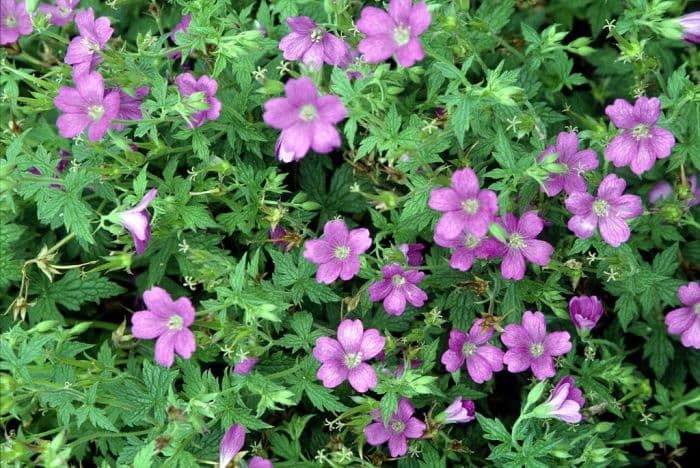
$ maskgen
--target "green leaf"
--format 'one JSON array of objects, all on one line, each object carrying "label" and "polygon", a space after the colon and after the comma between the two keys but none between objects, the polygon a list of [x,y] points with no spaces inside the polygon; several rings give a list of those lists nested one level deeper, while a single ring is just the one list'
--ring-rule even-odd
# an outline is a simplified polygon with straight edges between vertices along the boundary
[{"label": "green leaf", "polygon": [[499,441],[510,445],[511,441],[511,435],[498,418],[493,419],[487,418],[477,412],[476,416],[480,426],[485,431],[484,438],[490,440]]}]

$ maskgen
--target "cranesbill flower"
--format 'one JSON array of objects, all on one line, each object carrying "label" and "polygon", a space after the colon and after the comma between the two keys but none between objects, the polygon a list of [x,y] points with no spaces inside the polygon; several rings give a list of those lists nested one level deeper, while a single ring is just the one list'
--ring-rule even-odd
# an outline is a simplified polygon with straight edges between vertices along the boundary
[{"label": "cranesbill flower", "polygon": [[319,153],[328,153],[341,145],[340,135],[333,125],[347,118],[347,111],[340,99],[333,95],[319,96],[313,81],[308,76],[297,79],[290,79],[285,86],[286,98],[274,98],[267,101],[264,106],[265,110],[263,117],[264,121],[273,128],[282,130],[276,153],[278,159],[284,162],[289,162],[302,159],[307,153],[310,148]]},{"label": "cranesbill flower", "polygon": [[420,266],[423,262],[423,257],[422,250],[426,247],[421,243],[417,243],[413,244],[401,244],[396,247],[403,253],[406,258],[406,262],[408,266],[414,266],[412,267]]},{"label": "cranesbill flower", "polygon": [[424,52],[420,42],[417,37],[427,30],[431,22],[431,16],[424,1],[412,6],[412,0],[390,0],[388,13],[378,8],[369,6],[362,9],[360,18],[356,23],[357,29],[367,36],[359,42],[358,51],[363,54],[365,60],[370,63],[376,63],[381,62],[396,54],[396,61],[403,67],[413,66],[415,62],[424,59]]},{"label": "cranesbill flower", "polygon": [[546,189],[546,193],[551,197],[557,195],[563,190],[567,193],[571,193],[577,191],[586,191],[587,186],[583,174],[598,167],[599,162],[595,152],[591,149],[586,149],[579,151],[579,140],[577,134],[573,132],[562,132],[558,134],[556,146],[550,145],[539,155],[538,160],[541,161],[547,156],[553,154],[559,154],[554,163],[566,166],[567,172],[562,174],[554,173],[544,182]]},{"label": "cranesbill flower", "polygon": [[665,323],[668,327],[668,332],[672,334],[677,334],[681,336],[681,342],[683,346],[700,349],[700,284],[696,282],[691,282],[688,284],[680,287],[678,291],[678,296],[680,300],[686,307],[675,309],[668,313],[665,318]]},{"label": "cranesbill flower", "polygon": [[113,32],[110,21],[107,17],[100,17],[95,20],[94,15],[94,11],[91,7],[78,12],[75,16],[75,23],[80,34],[79,36],[73,38],[68,46],[64,62],[74,66],[75,74],[79,74],[92,71],[95,66],[104,60],[98,52],[104,49]]},{"label": "cranesbill flower", "polygon": [[247,358],[242,360],[235,365],[233,370],[234,374],[241,375],[246,375],[250,373],[255,365],[259,362],[259,358]]},{"label": "cranesbill flower", "polygon": [[[120,88],[114,89],[119,93],[120,101],[119,110],[116,117],[117,120],[132,120],[137,121],[142,119],[143,115],[141,109],[142,100],[149,92],[149,86],[141,86],[143,87],[138,87],[133,90],[133,96],[129,94]],[[124,129],[126,125],[119,123],[114,123],[110,126],[119,131]]]},{"label": "cranesbill flower", "polygon": [[278,225],[274,229],[270,228],[269,231],[269,237],[272,242],[273,246],[281,248],[285,251],[289,251],[291,249],[291,245],[285,240],[287,233],[285,229]]},{"label": "cranesbill flower", "polygon": [[467,423],[472,421],[476,418],[475,405],[472,400],[466,400],[459,396],[445,409],[445,411],[436,417],[436,421],[446,423],[444,424],[457,423]]},{"label": "cranesbill flower", "polygon": [[404,271],[399,263],[393,263],[382,267],[382,273],[383,279],[371,285],[368,289],[371,301],[375,302],[383,300],[384,310],[391,315],[401,315],[405,309],[407,301],[415,307],[421,307],[428,298],[427,294],[415,285],[422,280],[425,275],[423,272],[412,270]]},{"label": "cranesbill flower", "polygon": [[676,142],[672,133],[665,129],[655,126],[660,116],[660,100],[655,97],[650,99],[643,96],[638,98],[633,106],[623,99],[616,99],[613,104],[606,107],[605,112],[617,127],[625,130],[622,134],[614,138],[607,147],[605,151],[605,158],[610,161],[617,167],[630,165],[631,169],[636,175],[640,175],[653,167],[657,159],[667,158]]},{"label": "cranesbill flower", "polygon": [[566,208],[575,215],[568,221],[568,228],[580,238],[587,238],[592,236],[597,226],[604,241],[612,246],[617,247],[628,240],[630,236],[630,229],[625,220],[639,216],[643,211],[640,197],[633,195],[623,195],[626,185],[625,181],[614,174],[609,174],[602,181],[598,189],[598,196],[594,197],[586,192],[576,192],[569,195],[565,202]]},{"label": "cranesbill flower", "polygon": [[665,181],[661,181],[652,188],[648,195],[649,203],[656,204],[660,200],[664,199],[670,196],[673,192],[673,188],[669,183]]},{"label": "cranesbill flower", "polygon": [[326,223],[324,227],[324,239],[306,240],[304,253],[304,257],[319,266],[316,276],[317,282],[321,283],[330,284],[339,277],[344,280],[349,280],[359,272],[360,266],[359,255],[368,250],[372,242],[369,232],[366,228],[359,228],[348,231],[346,224],[343,220],[334,220]]},{"label": "cranesbill flower", "polygon": [[[173,43],[177,45],[177,39],[178,33],[181,33],[182,35],[187,34],[190,23],[191,24],[192,16],[188,14],[182,16],[181,21],[172,29],[170,34],[170,38]],[[170,53],[168,57],[179,59],[183,53],[180,50]]]},{"label": "cranesbill flower", "polygon": [[468,167],[454,172],[451,179],[451,188],[438,188],[432,190],[428,204],[434,210],[444,212],[437,224],[435,230],[435,235],[447,240],[455,239],[465,230],[474,236],[481,237],[485,235],[493,216],[498,210],[497,196],[492,190],[480,190],[478,180],[474,171]]},{"label": "cranesbill flower", "polygon": [[468,335],[461,330],[455,329],[450,332],[447,351],[442,355],[441,361],[450,373],[455,372],[466,363],[467,370],[473,381],[480,384],[490,380],[494,372],[500,372],[503,368],[503,351],[496,347],[487,343],[493,335],[494,331],[493,327],[484,326],[484,319],[478,319],[473,324]]},{"label": "cranesbill flower", "polygon": [[175,80],[180,93],[184,98],[185,105],[193,112],[189,116],[189,121],[186,125],[187,128],[199,127],[203,124],[205,120],[215,120],[219,117],[221,109],[221,103],[215,96],[218,89],[218,83],[213,79],[205,75],[197,79],[189,72],[177,76]]},{"label": "cranesbill flower", "polygon": [[64,26],[72,20],[74,15],[74,11],[80,0],[55,0],[55,5],[47,4],[39,4],[38,9],[45,15],[50,16],[49,23],[58,26]]},{"label": "cranesbill flower", "polygon": [[195,337],[188,328],[194,321],[195,311],[188,297],[182,297],[173,302],[167,291],[159,287],[154,287],[149,290],[145,291],[143,297],[147,310],[137,312],[131,317],[132,327],[132,334],[138,339],[152,339],[157,338],[155,346],[155,361],[163,366],[168,367],[172,366],[175,352],[185,359],[189,359],[196,348]]},{"label": "cranesbill flower", "polygon": [[366,361],[376,356],[383,350],[385,343],[385,338],[380,335],[378,330],[374,329],[364,330],[362,321],[346,319],[341,322],[337,331],[338,340],[327,337],[319,337],[313,350],[314,357],[322,363],[316,375],[326,388],[335,388],[347,379],[351,386],[358,392],[363,393],[377,386],[377,377],[375,371]]},{"label": "cranesbill flower", "polygon": [[583,396],[582,391],[575,386],[575,381],[571,376],[567,375],[560,380],[554,388],[548,400],[542,406],[544,417],[554,417],[570,424],[574,424],[580,422],[583,416],[580,412],[585,403]]},{"label": "cranesbill flower", "polygon": [[129,231],[133,238],[137,254],[142,255],[148,245],[151,236],[150,217],[147,207],[157,194],[157,189],[154,188],[148,191],[139,203],[134,207],[119,214],[119,218],[123,226]]},{"label": "cranesbill flower", "polygon": [[700,11],[695,11],[677,19],[677,21],[681,26],[683,30],[683,39],[690,43],[700,44]]},{"label": "cranesbill flower", "polygon": [[365,435],[369,444],[376,446],[388,442],[389,449],[392,457],[397,457],[405,455],[408,449],[407,439],[416,439],[422,437],[426,427],[425,423],[414,417],[414,407],[406,397],[400,399],[397,412],[393,413],[386,426],[381,418],[378,411],[371,413],[377,416],[374,422],[368,425],[364,430]]},{"label": "cranesbill flower", "polygon": [[14,0],[0,0],[0,45],[13,43],[18,40],[20,35],[25,35],[29,34],[33,31],[33,27],[29,13],[28,13],[25,0],[23,0],[18,3]]},{"label": "cranesbill flower", "polygon": [[468,271],[472,268],[473,263],[476,258],[491,258],[494,251],[501,250],[500,244],[494,239],[474,236],[466,232],[462,232],[462,234],[454,239],[448,240],[441,237],[436,234],[434,237],[436,244],[448,248],[455,248],[449,260],[449,265],[453,268],[462,271]]},{"label": "cranesbill flower", "polygon": [[116,118],[120,108],[120,97],[118,91],[109,91],[105,94],[103,78],[98,72],[74,75],[75,89],[65,86],[61,86],[54,102],[57,108],[65,113],[57,118],[57,126],[62,137],[71,138],[78,135],[87,127],[90,141],[98,141],[105,135],[112,119]]},{"label": "cranesbill flower", "polygon": [[238,424],[233,424],[224,435],[220,443],[220,450],[219,467],[226,468],[227,466],[241,450],[245,442],[245,428]]},{"label": "cranesbill flower", "polygon": [[345,67],[350,63],[350,47],[342,40],[316,24],[310,17],[303,16],[285,18],[292,31],[280,41],[279,48],[284,52],[283,56],[287,60],[300,60],[309,68],[320,70],[323,63]]},{"label": "cranesbill flower", "polygon": [[587,296],[583,296],[573,297],[569,303],[569,311],[571,320],[578,329],[582,331],[593,329],[601,317],[603,312],[603,307],[601,301],[595,296]]},{"label": "cranesbill flower", "polygon": [[547,242],[535,238],[541,232],[544,226],[544,222],[535,211],[528,211],[519,219],[507,212],[504,221],[498,220],[499,224],[502,224],[506,231],[507,235],[506,243],[489,241],[484,249],[491,258],[500,256],[504,256],[501,266],[501,272],[504,278],[508,279],[521,280],[524,276],[526,268],[525,259],[535,264],[542,266],[549,264],[554,248]]},{"label": "cranesbill flower", "polygon": [[503,362],[507,365],[509,372],[518,373],[530,368],[537,379],[541,380],[552,377],[556,374],[553,357],[568,353],[572,349],[569,332],[553,332],[547,335],[544,315],[538,311],[534,312],[526,311],[522,318],[522,325],[512,324],[506,325],[505,330],[501,337],[502,342],[509,348],[504,355]]}]

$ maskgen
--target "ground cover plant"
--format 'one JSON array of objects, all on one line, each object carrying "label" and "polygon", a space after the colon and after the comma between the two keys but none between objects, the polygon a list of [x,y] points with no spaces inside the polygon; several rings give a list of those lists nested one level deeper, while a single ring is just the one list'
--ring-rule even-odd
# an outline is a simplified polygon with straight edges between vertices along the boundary
[{"label": "ground cover plant", "polygon": [[88,0],[0,0],[1,143],[0,179],[0,381],[3,466],[193,467],[377,466],[424,467],[483,466],[679,466],[693,463],[693,441],[700,431],[700,306],[698,221],[700,154],[700,16],[685,1],[635,0],[334,1]]}]

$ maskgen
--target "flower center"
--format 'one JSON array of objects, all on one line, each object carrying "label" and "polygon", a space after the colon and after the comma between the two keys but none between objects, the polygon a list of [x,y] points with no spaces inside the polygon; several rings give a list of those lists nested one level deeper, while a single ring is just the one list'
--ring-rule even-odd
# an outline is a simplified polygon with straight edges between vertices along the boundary
[{"label": "flower center", "polygon": [[183,326],[183,318],[179,315],[175,314],[171,316],[170,316],[168,320],[167,327],[169,330],[174,331],[178,331],[182,330]]},{"label": "flower center", "polygon": [[410,27],[405,25],[401,24],[394,29],[393,34],[393,38],[395,42],[398,46],[402,46],[406,44],[410,41],[411,36],[410,35]]},{"label": "flower center", "polygon": [[88,116],[94,121],[96,121],[100,120],[103,116],[105,112],[104,106],[100,105],[93,105],[88,107],[87,112]]},{"label": "flower center", "polygon": [[311,38],[312,42],[316,43],[320,42],[323,38],[325,33],[324,29],[320,27],[315,27],[311,32]]},{"label": "flower center", "polygon": [[593,210],[596,216],[601,217],[607,216],[609,211],[609,205],[607,201],[600,199],[598,199],[594,201],[593,206]]},{"label": "flower center", "polygon": [[307,122],[313,121],[318,115],[316,108],[311,104],[307,104],[302,107],[299,113],[299,118],[304,121]]},{"label": "flower center", "polygon": [[481,240],[479,237],[477,237],[467,234],[469,235],[466,235],[463,242],[465,247],[469,249],[473,249],[477,247],[480,244]]},{"label": "flower center", "polygon": [[63,6],[58,8],[59,13],[61,17],[65,18],[66,17],[70,14],[72,10],[70,8]]},{"label": "flower center", "polygon": [[83,38],[83,43],[88,50],[93,53],[98,52],[100,49],[100,45],[91,40],[87,38]]},{"label": "flower center", "polygon": [[334,253],[335,258],[342,261],[343,260],[347,259],[350,253],[350,248],[347,246],[339,246],[335,248]]},{"label": "flower center", "polygon": [[5,19],[5,24],[8,28],[12,28],[16,27],[17,23],[17,21],[16,17],[12,15],[8,15]]},{"label": "flower center", "polygon": [[465,212],[469,214],[473,214],[477,212],[479,207],[479,204],[477,199],[471,198],[462,202],[462,207]]},{"label": "flower center", "polygon": [[462,350],[462,352],[464,356],[468,357],[472,355],[475,351],[477,347],[474,343],[468,342],[467,342],[463,345]]},{"label": "flower center", "polygon": [[645,125],[641,124],[639,125],[638,125],[632,129],[632,134],[634,139],[639,140],[649,138],[649,127]]},{"label": "flower center", "polygon": [[536,344],[531,345],[530,350],[531,354],[533,357],[537,357],[541,356],[544,352],[544,348],[543,344],[539,343],[534,343]]},{"label": "flower center", "polygon": [[398,274],[392,276],[391,281],[394,287],[401,287],[404,283],[405,285],[406,280],[402,275]]},{"label": "flower center", "polygon": [[405,423],[399,420],[395,420],[391,422],[390,426],[391,430],[395,433],[402,433],[405,429]]},{"label": "flower center", "polygon": [[510,237],[508,241],[509,248],[516,249],[521,249],[525,247],[526,243],[522,236],[519,234],[515,233],[510,235]]},{"label": "flower center", "polygon": [[358,366],[362,361],[362,355],[359,351],[358,353],[349,353],[345,355],[344,362],[345,366],[349,369],[352,369]]}]

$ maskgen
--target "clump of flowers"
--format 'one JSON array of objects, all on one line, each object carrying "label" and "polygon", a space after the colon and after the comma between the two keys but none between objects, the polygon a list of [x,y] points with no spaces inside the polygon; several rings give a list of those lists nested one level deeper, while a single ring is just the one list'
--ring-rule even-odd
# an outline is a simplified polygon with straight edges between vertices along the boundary
[{"label": "clump of flowers", "polygon": [[74,74],[79,74],[91,72],[97,64],[101,63],[103,59],[100,53],[105,47],[114,32],[109,19],[105,17],[94,18],[94,11],[91,7],[78,12],[75,16],[75,23],[78,29],[80,35],[73,38],[68,46],[64,62],[74,66]]},{"label": "clump of flowers", "polygon": [[367,441],[371,445],[381,445],[388,442],[390,453],[392,457],[397,457],[405,455],[408,450],[408,446],[407,439],[416,439],[422,437],[426,427],[425,423],[413,416],[415,410],[410,401],[406,398],[400,398],[397,412],[392,415],[389,421],[385,424],[382,420],[378,412],[374,413],[376,417],[375,421],[366,427],[364,431]]},{"label": "clump of flowers", "polygon": [[579,142],[578,135],[573,132],[562,132],[558,135],[556,146],[550,145],[539,155],[538,160],[542,161],[549,155],[557,155],[555,163],[565,166],[566,172],[562,173],[550,174],[549,178],[545,181],[546,193],[551,197],[555,196],[563,190],[567,193],[572,193],[578,191],[586,191],[587,187],[583,174],[597,168],[599,163],[594,151],[590,149],[579,150]]},{"label": "clump of flowers", "polygon": [[185,106],[191,112],[187,115],[188,121],[186,124],[187,128],[199,127],[207,120],[215,120],[219,117],[221,109],[221,103],[215,96],[218,89],[218,83],[213,79],[205,75],[201,76],[197,79],[189,72],[178,76],[175,80],[180,93],[184,98]]},{"label": "clump of flowers", "polygon": [[478,237],[464,231],[461,235],[454,239],[447,240],[435,234],[435,243],[439,246],[456,249],[452,252],[449,263],[452,268],[463,271],[469,271],[477,258],[486,259],[496,256],[502,250],[497,241],[492,238]]},{"label": "clump of flowers", "polygon": [[345,67],[350,63],[350,48],[345,42],[316,24],[312,19],[306,16],[286,17],[286,22],[292,31],[280,41],[279,48],[284,52],[283,56],[287,60],[300,60],[309,68],[320,70],[323,63]]},{"label": "clump of flowers", "polygon": [[480,384],[490,380],[495,372],[503,370],[503,351],[493,345],[488,344],[494,333],[494,328],[485,324],[485,319],[478,319],[473,324],[468,334],[456,328],[450,332],[447,351],[443,354],[441,360],[448,372],[454,373],[466,363],[467,370],[473,381]]},{"label": "clump of flowers", "polygon": [[597,323],[601,317],[603,312],[603,307],[601,301],[595,296],[578,296],[571,299],[569,303],[569,311],[571,320],[580,331],[590,331]]},{"label": "clump of flowers", "polygon": [[366,228],[359,228],[348,231],[347,226],[343,220],[334,220],[326,223],[324,227],[324,239],[308,240],[305,244],[304,257],[314,263],[319,265],[316,275],[316,279],[320,283],[330,284],[338,278],[349,280],[359,272],[360,266],[359,255],[368,250],[372,243],[369,232]]},{"label": "clump of flowers", "polygon": [[391,315],[400,315],[404,312],[407,301],[415,307],[421,307],[428,298],[427,294],[415,285],[421,281],[425,275],[423,272],[412,270],[404,271],[400,264],[396,263],[392,263],[383,267],[382,272],[383,279],[371,285],[368,290],[370,298],[373,302],[383,301],[384,308],[387,313]]},{"label": "clump of flowers", "polygon": [[22,0],[19,3],[14,0],[0,0],[0,36],[0,45],[10,44],[16,42],[20,36],[29,34],[33,31],[33,27],[30,16],[27,10],[26,1]]},{"label": "clump of flowers", "polygon": [[72,20],[77,6],[80,0],[55,0],[55,4],[41,4],[37,7],[42,13],[50,17],[50,23],[57,26],[64,26]]},{"label": "clump of flowers", "polygon": [[665,323],[668,327],[668,333],[680,335],[683,346],[700,349],[700,284],[696,282],[691,282],[686,285],[680,287],[678,291],[678,296],[680,300],[685,307],[675,309],[668,313],[665,318]]},{"label": "clump of flowers", "polygon": [[350,384],[356,391],[363,393],[377,386],[377,376],[375,370],[365,362],[377,356],[384,348],[385,340],[376,329],[365,330],[361,320],[348,320],[341,321],[337,331],[338,340],[327,337],[319,337],[313,350],[314,357],[322,363],[316,375],[326,388],[335,388],[347,379]]}]

